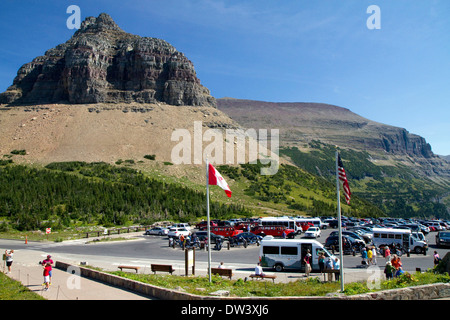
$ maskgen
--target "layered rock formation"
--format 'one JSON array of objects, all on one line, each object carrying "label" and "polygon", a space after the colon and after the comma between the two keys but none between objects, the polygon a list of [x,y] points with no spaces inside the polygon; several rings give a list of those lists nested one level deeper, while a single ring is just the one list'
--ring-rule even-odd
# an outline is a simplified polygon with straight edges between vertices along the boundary
[{"label": "layered rock formation", "polygon": [[423,137],[410,133],[404,129],[375,122],[362,117],[345,108],[326,104],[314,103],[279,103],[225,98],[216,100],[218,109],[226,113],[243,126],[250,128],[279,128],[281,143],[285,145],[306,143],[312,140],[320,140],[326,143],[337,145],[342,147],[368,151],[381,152],[429,159],[435,157],[430,146]]},{"label": "layered rock formation", "polygon": [[22,66],[12,84],[4,93],[0,94],[0,104],[34,104],[57,103],[84,104],[95,103],[151,103],[162,102],[172,105],[215,106],[215,100],[210,94],[209,90],[201,85],[191,61],[164,40],[133,35],[125,32],[119,28],[109,15],[103,13],[96,17],[87,17],[77,32],[67,42],[47,51],[44,56],[37,57],[33,61]]}]

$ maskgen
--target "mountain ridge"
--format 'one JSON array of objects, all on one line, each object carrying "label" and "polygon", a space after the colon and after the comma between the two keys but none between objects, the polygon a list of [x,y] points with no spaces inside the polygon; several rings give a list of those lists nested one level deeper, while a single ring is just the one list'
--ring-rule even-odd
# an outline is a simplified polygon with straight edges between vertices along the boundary
[{"label": "mountain ridge", "polygon": [[280,132],[280,147],[297,147],[308,151],[310,142],[317,140],[330,145],[335,145],[341,148],[369,152],[374,162],[391,163],[402,163],[413,168],[426,176],[450,181],[450,163],[433,153],[431,147],[423,137],[409,133],[406,129],[387,125],[367,119],[356,114],[349,109],[333,105],[320,103],[290,102],[273,102],[228,98],[216,98],[217,108],[227,114],[243,127],[259,129],[263,128],[267,129],[278,128]]}]

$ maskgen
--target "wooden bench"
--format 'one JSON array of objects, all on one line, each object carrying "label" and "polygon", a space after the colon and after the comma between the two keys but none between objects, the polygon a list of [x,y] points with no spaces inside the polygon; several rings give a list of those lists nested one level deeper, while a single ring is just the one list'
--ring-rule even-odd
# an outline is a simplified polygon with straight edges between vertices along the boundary
[{"label": "wooden bench", "polygon": [[122,272],[124,268],[125,269],[132,269],[136,271],[137,274],[139,272],[137,271],[141,268],[140,267],[132,266],[118,266],[118,267]]},{"label": "wooden bench", "polygon": [[221,276],[227,276],[231,281],[232,275],[232,269],[218,268],[211,268],[211,273],[213,274],[217,274]]},{"label": "wooden bench", "polygon": [[254,278],[263,280],[266,279],[272,279],[274,283],[275,282],[276,276],[274,275],[261,275],[251,274],[250,277],[253,281]]},{"label": "wooden bench", "polygon": [[173,269],[172,265],[167,265],[155,264],[151,264],[151,271],[155,273],[158,271],[165,272],[169,272],[171,274],[176,270],[174,269]]}]

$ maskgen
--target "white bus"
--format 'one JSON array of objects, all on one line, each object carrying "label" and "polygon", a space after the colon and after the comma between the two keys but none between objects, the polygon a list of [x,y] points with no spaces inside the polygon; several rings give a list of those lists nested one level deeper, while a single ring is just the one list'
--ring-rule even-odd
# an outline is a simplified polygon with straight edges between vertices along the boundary
[{"label": "white bus", "polygon": [[373,236],[372,240],[374,245],[378,247],[388,246],[394,243],[396,244],[400,244],[405,252],[411,251],[417,253],[423,253],[425,254],[428,249],[428,245],[426,241],[420,240],[412,235],[411,229],[400,229],[378,228],[372,228]]},{"label": "white bus", "polygon": [[298,227],[293,218],[285,217],[265,217],[260,219],[260,225],[265,226],[284,226],[289,229],[291,229],[295,231],[295,233],[301,232],[301,228]]},{"label": "white bus", "polygon": [[303,260],[309,250],[312,256],[311,259],[311,266],[313,270],[319,270],[318,259],[319,252],[324,252],[326,259],[330,257],[334,260],[336,257],[327,251],[319,241],[303,239],[275,239],[270,236],[265,236],[261,242],[259,259],[262,267],[265,268],[272,268],[277,271],[281,271],[285,269],[304,271],[305,265]]}]

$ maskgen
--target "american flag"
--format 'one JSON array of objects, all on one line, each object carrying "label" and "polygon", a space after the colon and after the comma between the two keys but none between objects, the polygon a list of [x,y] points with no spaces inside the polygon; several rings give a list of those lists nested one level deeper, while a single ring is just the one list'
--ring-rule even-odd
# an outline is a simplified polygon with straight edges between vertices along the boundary
[{"label": "american flag", "polygon": [[344,194],[347,204],[350,204],[350,199],[351,193],[346,175],[345,168],[344,170],[343,164],[339,153],[338,155],[338,169],[339,179],[344,182],[343,183]]}]

